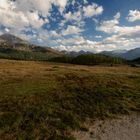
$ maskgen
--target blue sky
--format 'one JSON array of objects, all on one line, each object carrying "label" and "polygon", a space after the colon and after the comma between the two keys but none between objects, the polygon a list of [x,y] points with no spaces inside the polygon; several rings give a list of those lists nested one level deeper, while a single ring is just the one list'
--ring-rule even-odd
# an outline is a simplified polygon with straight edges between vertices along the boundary
[{"label": "blue sky", "polygon": [[87,51],[98,52],[107,50],[130,49],[140,47],[140,0],[23,0],[0,0],[0,34],[6,33],[10,33],[18,36],[29,41],[29,42],[43,46],[47,46],[52,47],[59,50],[76,51],[84,50]]}]

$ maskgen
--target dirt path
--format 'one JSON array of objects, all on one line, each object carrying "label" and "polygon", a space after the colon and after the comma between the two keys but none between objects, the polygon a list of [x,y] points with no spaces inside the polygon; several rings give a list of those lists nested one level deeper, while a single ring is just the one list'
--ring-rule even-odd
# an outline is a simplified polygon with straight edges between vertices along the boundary
[{"label": "dirt path", "polygon": [[94,125],[89,127],[89,131],[87,132],[74,132],[74,136],[75,136],[77,140],[140,140],[140,115],[133,115],[129,116],[125,116],[121,117],[118,119],[102,121],[95,121]]}]

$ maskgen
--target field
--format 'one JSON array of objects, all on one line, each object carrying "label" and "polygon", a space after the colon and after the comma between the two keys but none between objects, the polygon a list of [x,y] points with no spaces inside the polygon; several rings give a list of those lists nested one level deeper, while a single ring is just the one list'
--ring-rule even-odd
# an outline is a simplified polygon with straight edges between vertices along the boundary
[{"label": "field", "polygon": [[130,114],[134,112],[140,112],[140,68],[134,68],[127,66],[118,66],[114,67],[100,66],[84,66],[65,64],[61,64],[46,62],[24,61],[5,60],[1,59],[0,62],[0,139],[3,140],[46,140],[73,140],[74,138],[70,133],[75,130],[88,131],[88,128],[83,123],[88,119],[97,119],[95,118],[103,119],[115,117],[117,115]]}]

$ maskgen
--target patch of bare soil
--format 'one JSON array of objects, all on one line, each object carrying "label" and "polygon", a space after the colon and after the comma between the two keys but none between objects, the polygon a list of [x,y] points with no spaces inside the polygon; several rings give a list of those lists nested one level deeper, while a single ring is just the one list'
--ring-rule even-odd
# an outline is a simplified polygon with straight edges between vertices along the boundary
[{"label": "patch of bare soil", "polygon": [[89,131],[87,132],[77,131],[79,132],[74,132],[73,135],[75,136],[76,140],[140,140],[140,115],[136,114],[134,115],[126,116],[122,116],[117,119],[107,120],[99,120],[95,121],[93,125],[91,126],[89,126]]}]

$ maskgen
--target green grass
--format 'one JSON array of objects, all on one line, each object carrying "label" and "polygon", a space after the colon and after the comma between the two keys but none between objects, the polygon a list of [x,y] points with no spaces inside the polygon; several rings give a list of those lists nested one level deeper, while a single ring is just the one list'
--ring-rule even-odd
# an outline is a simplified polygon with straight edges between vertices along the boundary
[{"label": "green grass", "polygon": [[83,125],[86,119],[94,119],[98,118],[103,119],[117,115],[127,114],[140,111],[140,68],[131,68],[126,66],[116,67],[108,67],[98,66],[94,67],[58,64],[54,63],[36,62],[13,61],[7,60],[0,60],[0,130],[0,138],[3,140],[7,139],[9,140],[13,139],[26,140],[42,139],[53,140],[71,140],[75,139],[71,136],[71,132],[77,129],[85,131],[89,130]]}]

